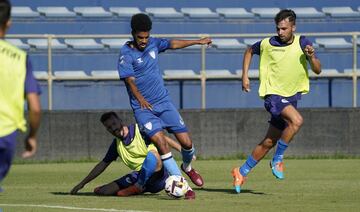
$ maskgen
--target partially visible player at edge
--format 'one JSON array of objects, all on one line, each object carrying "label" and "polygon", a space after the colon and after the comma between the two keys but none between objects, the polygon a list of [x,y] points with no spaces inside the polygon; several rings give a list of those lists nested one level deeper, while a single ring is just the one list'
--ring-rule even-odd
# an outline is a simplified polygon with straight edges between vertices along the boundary
[{"label": "partially visible player at edge", "polygon": [[11,23],[10,17],[11,13],[11,3],[7,0],[0,0],[0,184],[9,171],[15,153],[16,145],[17,130],[26,131],[26,122],[24,115],[25,97],[28,104],[29,124],[30,130],[25,140],[25,151],[22,155],[23,159],[35,155],[37,144],[36,134],[40,124],[40,114],[41,110],[39,98],[40,88],[32,73],[32,66],[26,52],[12,45],[4,40],[5,34]]},{"label": "partially visible player at edge", "polygon": [[[211,38],[205,38],[198,40],[172,40],[150,37],[150,32],[152,28],[152,23],[150,18],[145,14],[139,14],[132,15],[131,25],[133,40],[126,43],[121,49],[118,64],[118,68],[120,79],[125,81],[132,109],[137,122],[151,140],[156,146],[161,156],[164,166],[171,175],[177,175],[181,176],[180,170],[172,156],[167,142],[165,141],[163,129],[167,129],[169,132],[174,134],[176,138],[182,146],[181,150],[183,162],[181,166],[182,170],[188,175],[193,183],[198,186],[203,186],[203,181],[201,177],[191,166],[191,161],[195,151],[186,126],[181,116],[171,101],[168,91],[164,85],[161,73],[159,69],[158,60],[159,53],[161,53],[168,49],[179,49],[194,45],[207,45],[211,44]],[[195,199],[195,193],[191,189],[186,193],[185,198],[190,199]]]},{"label": "partially visible player at edge", "polygon": [[313,72],[317,74],[321,73],[321,64],[315,55],[315,51],[310,41],[303,36],[295,35],[296,25],[296,14],[291,10],[284,9],[280,11],[274,19],[276,24],[277,36],[266,38],[261,41],[257,42],[245,51],[243,61],[242,84],[243,91],[250,92],[250,81],[248,75],[248,70],[253,54],[260,55],[260,66],[259,64],[260,79],[259,96],[264,99],[264,105],[266,109],[271,115],[270,124],[265,137],[255,148],[244,164],[239,168],[234,168],[232,172],[234,188],[237,193],[241,193],[241,187],[245,181],[246,176],[267,153],[272,148],[277,144],[276,150],[270,165],[273,175],[278,179],[284,179],[283,155],[285,151],[292,139],[299,130],[303,123],[303,119],[297,108],[297,101],[301,99],[301,95],[309,92],[309,81],[307,63],[308,61]]}]

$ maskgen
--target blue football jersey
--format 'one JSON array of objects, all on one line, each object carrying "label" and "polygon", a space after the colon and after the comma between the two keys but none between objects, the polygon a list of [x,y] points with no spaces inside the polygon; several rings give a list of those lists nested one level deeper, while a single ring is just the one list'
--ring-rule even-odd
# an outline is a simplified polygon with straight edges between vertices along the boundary
[{"label": "blue football jersey", "polygon": [[[158,57],[159,53],[163,52],[170,47],[170,41],[167,39],[163,39],[150,37],[147,46],[144,51],[140,51],[136,48],[132,48],[126,44],[121,48],[120,54],[118,62],[118,69],[119,75],[122,80],[129,77],[135,77],[135,83],[139,91],[142,95],[149,103],[153,105],[166,101],[170,99],[168,91],[164,85],[158,62]],[[140,104],[127,86],[127,91],[129,95],[131,107],[134,109],[140,108]]]}]

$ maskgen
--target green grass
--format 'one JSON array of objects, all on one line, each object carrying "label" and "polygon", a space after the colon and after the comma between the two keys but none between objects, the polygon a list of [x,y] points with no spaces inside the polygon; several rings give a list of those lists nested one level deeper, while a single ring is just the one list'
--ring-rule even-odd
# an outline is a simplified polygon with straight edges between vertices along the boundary
[{"label": "green grass", "polygon": [[170,200],[164,192],[155,195],[149,194],[126,198],[112,197],[99,197],[91,194],[94,187],[111,181],[130,171],[120,163],[113,164],[99,177],[88,185],[76,196],[68,195],[71,188],[83,178],[96,163],[86,163],[14,164],[3,184],[4,192],[0,193],[0,207],[3,212],[28,211],[40,212],[45,211],[85,211],[83,210],[74,210],[50,208],[10,206],[5,206],[1,204],[21,204],[63,206],[85,208],[96,208],[126,210],[155,211],[269,211],[360,211],[360,159],[328,159],[306,160],[294,159],[285,161],[285,173],[286,179],[282,181],[276,180],[272,175],[268,165],[268,160],[263,160],[250,174],[241,194],[235,194],[232,189],[230,172],[231,168],[242,164],[237,160],[201,160],[195,161],[194,165],[202,174],[205,180],[205,189],[195,189],[197,197],[195,201],[175,200]]}]

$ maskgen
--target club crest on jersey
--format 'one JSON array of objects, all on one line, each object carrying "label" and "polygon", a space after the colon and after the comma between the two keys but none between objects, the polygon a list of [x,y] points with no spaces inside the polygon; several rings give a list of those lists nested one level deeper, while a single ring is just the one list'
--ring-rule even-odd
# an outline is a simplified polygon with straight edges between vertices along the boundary
[{"label": "club crest on jersey", "polygon": [[153,123],[149,122],[144,125],[146,129],[151,130],[152,130],[152,124]]},{"label": "club crest on jersey", "polygon": [[140,63],[144,62],[143,61],[142,58],[137,58],[137,62]]},{"label": "club crest on jersey", "polygon": [[154,60],[156,57],[156,55],[154,51],[150,51],[149,54]]},{"label": "club crest on jersey", "polygon": [[284,103],[289,103],[289,101],[285,99],[281,99],[281,102]]},{"label": "club crest on jersey", "polygon": [[184,125],[184,122],[181,116],[180,115],[180,120],[179,121],[181,125]]}]

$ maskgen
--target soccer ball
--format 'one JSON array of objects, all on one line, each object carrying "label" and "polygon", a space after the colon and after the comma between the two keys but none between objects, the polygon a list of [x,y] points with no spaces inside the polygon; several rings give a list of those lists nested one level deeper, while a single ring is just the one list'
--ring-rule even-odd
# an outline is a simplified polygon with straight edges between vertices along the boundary
[{"label": "soccer ball", "polygon": [[171,197],[175,198],[179,198],[183,197],[188,190],[189,188],[189,186],[185,178],[181,176],[172,175],[167,178],[165,182],[165,192]]}]

